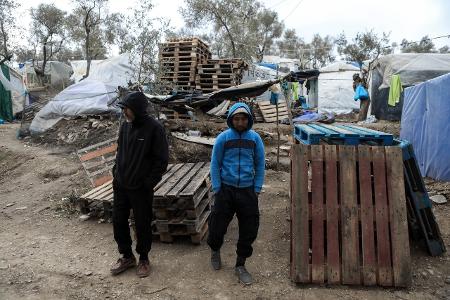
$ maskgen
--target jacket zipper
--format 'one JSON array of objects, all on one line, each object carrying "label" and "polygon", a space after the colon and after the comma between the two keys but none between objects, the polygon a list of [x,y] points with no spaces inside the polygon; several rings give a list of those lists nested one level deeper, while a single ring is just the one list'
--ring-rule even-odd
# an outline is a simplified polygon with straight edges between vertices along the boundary
[{"label": "jacket zipper", "polygon": [[240,185],[240,163],[241,147],[240,147],[242,135],[243,134],[239,133],[240,138],[239,141],[239,145],[238,150],[239,148],[238,152],[239,150],[238,159],[238,182],[237,186],[239,189]]}]

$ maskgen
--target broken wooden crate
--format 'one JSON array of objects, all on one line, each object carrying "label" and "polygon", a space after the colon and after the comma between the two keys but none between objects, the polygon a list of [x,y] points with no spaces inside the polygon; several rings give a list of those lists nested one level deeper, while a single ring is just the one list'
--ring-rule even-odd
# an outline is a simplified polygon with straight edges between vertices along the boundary
[{"label": "broken wooden crate", "polygon": [[331,145],[308,145],[300,143],[292,145],[291,156],[291,267],[290,272],[291,280],[297,283],[305,283],[363,285],[373,285],[405,287],[411,284],[411,267],[403,170],[402,151],[399,147]]},{"label": "broken wooden crate", "polygon": [[175,164],[171,168],[164,176],[162,180],[155,189],[153,206],[156,228],[162,242],[172,242],[174,236],[183,235],[190,236],[193,243],[199,243],[206,233],[208,229],[207,221],[210,213],[210,206],[212,198],[211,187],[209,176],[209,163],[202,162],[196,163]]}]

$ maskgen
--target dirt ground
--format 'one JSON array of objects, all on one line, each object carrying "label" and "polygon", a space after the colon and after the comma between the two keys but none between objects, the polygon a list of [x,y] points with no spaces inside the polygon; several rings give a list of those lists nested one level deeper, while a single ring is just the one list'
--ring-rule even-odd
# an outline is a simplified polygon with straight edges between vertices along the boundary
[{"label": "dirt ground", "polygon": [[[254,245],[254,254],[247,264],[256,281],[252,286],[244,287],[239,284],[233,273],[237,235],[237,226],[234,220],[228,231],[223,249],[224,269],[214,272],[209,264],[209,250],[204,241],[198,246],[194,246],[187,240],[177,240],[172,244],[164,244],[155,239],[150,257],[152,270],[148,278],[138,279],[132,269],[117,277],[109,276],[109,268],[117,258],[117,250],[112,234],[112,225],[93,219],[82,221],[79,216],[68,204],[72,195],[80,195],[89,189],[89,183],[72,148],[50,145],[38,145],[16,140],[17,125],[0,125],[0,299],[450,299],[450,257],[447,253],[440,257],[429,257],[416,245],[412,246],[413,262],[413,286],[408,289],[388,289],[384,288],[308,286],[291,284],[289,277],[289,229],[288,225],[289,183],[289,173],[268,170],[264,188],[260,198],[261,224],[258,238]],[[450,203],[433,207],[447,247],[450,250]],[[427,181],[428,186],[433,187],[435,191],[449,196],[448,184]]]}]

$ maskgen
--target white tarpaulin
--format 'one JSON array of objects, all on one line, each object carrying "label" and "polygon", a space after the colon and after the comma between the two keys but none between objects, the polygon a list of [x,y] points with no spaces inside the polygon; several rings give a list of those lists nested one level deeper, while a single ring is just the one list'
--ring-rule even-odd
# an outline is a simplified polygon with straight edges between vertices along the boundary
[{"label": "white tarpaulin", "polygon": [[64,117],[86,115],[107,113],[113,111],[118,111],[118,109],[107,105],[111,100],[117,96],[117,90],[118,86],[126,87],[131,79],[132,81],[133,70],[129,63],[128,56],[129,55],[125,54],[118,57],[114,57],[94,64],[87,78],[72,85],[61,92],[44,107],[34,118],[30,127],[31,133],[38,133],[43,132],[53,126]]},{"label": "white tarpaulin", "polygon": [[359,68],[347,62],[335,62],[319,70],[321,71],[318,80],[318,88],[319,98],[318,109],[319,113],[329,113],[344,114],[349,113],[354,109],[359,109],[359,101],[354,101],[353,80],[352,75],[359,72]]},{"label": "white tarpaulin", "polygon": [[[130,64],[130,55],[125,53],[118,56],[114,57],[104,60],[98,60],[92,61],[89,74],[89,78],[92,79],[102,81],[112,85],[121,86],[125,86],[132,77],[134,72],[132,67]],[[86,71],[86,61],[70,61],[71,65],[74,72],[71,78],[76,82],[79,82],[83,77]]]}]

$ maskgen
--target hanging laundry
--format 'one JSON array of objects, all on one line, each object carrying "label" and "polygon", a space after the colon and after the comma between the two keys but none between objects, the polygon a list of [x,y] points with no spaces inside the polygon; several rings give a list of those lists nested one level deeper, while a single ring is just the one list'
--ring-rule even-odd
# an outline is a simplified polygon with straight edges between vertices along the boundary
[{"label": "hanging laundry", "polygon": [[271,91],[270,104],[275,105],[278,103],[279,96],[281,91],[281,86],[278,84],[274,84],[268,89]]},{"label": "hanging laundry", "polygon": [[291,88],[292,90],[293,100],[296,101],[299,99],[299,83],[297,82],[292,82]]},{"label": "hanging laundry", "polygon": [[388,105],[392,106],[396,106],[396,104],[400,102],[401,92],[402,94],[403,89],[399,75],[392,75],[391,79],[390,88],[389,92]]}]

